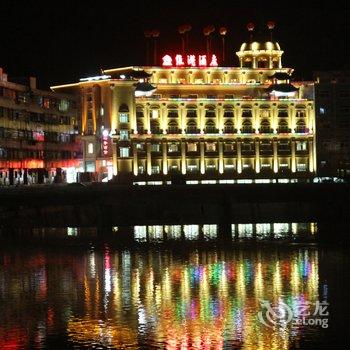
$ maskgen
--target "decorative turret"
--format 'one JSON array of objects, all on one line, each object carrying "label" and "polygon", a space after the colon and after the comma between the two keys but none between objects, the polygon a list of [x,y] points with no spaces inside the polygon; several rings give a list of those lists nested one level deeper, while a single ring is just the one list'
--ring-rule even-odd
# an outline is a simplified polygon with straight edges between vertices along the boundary
[{"label": "decorative turret", "polygon": [[247,28],[250,34],[250,38],[249,42],[246,42],[241,45],[240,50],[236,53],[239,58],[241,68],[251,68],[255,69],[258,68],[281,69],[282,67],[281,57],[283,53],[280,47],[279,43],[273,40],[272,31],[274,27],[274,22],[269,21],[267,25],[270,32],[270,36],[269,41],[255,41],[253,33],[255,27],[253,23],[248,23]]}]

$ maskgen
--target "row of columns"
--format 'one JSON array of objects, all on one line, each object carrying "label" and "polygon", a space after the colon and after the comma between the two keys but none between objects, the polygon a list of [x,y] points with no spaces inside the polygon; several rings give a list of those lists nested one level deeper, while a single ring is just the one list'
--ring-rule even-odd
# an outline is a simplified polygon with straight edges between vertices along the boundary
[{"label": "row of columns", "polygon": [[[162,172],[164,175],[168,174],[168,141],[164,138],[161,142],[162,159],[161,164]],[[313,139],[308,139],[308,167],[310,173],[315,171],[315,147]],[[187,173],[187,165],[186,160],[187,156],[186,145],[186,139],[180,139],[180,152],[181,156],[180,161],[181,171],[182,175]],[[222,139],[218,141],[218,171],[221,175],[224,171],[224,142]],[[258,138],[254,140],[255,148],[255,153],[254,164],[256,173],[259,173],[261,169],[260,143]],[[205,162],[205,140],[201,139],[199,142],[200,164],[200,173],[204,175],[206,171]],[[151,139],[146,142],[146,173],[151,176],[152,170]],[[273,169],[274,173],[278,173],[279,169],[278,156],[278,138],[273,138]],[[242,140],[237,138],[237,150],[236,157],[237,161],[236,166],[238,173],[242,173]],[[296,140],[291,138],[291,171],[296,173]],[[138,174],[138,154],[136,146],[136,141],[132,145],[133,154],[132,159],[133,169],[133,173],[136,177]],[[117,174],[117,147],[116,143],[113,143],[113,157],[114,173]]]},{"label": "row of columns", "polygon": [[[252,126],[255,130],[259,129],[262,121],[266,119],[270,121],[270,125],[274,132],[277,132],[279,122],[282,118],[278,117],[278,106],[272,106],[267,116],[260,112],[266,111],[256,106],[251,107],[252,117],[242,117],[242,105],[238,106],[234,106],[233,110],[226,109],[222,106],[215,106],[215,126],[222,132],[224,128],[224,123],[230,118],[224,118],[225,111],[232,111],[234,115],[234,125],[237,130],[241,130],[243,120],[251,120]],[[157,118],[161,129],[165,132],[171,119],[168,116],[168,107],[160,105],[157,109],[159,114]],[[178,125],[182,130],[183,134],[186,128],[189,118],[187,118],[187,108],[180,105],[177,110],[178,112]],[[197,106],[196,110],[198,127],[204,132],[206,122],[209,118],[205,118],[206,110],[205,106]],[[306,127],[311,131],[315,130],[314,119],[312,116],[312,107],[308,105],[305,111],[305,117],[301,117],[305,122]],[[287,110],[288,114],[288,125],[293,131],[297,125],[296,109],[295,106],[289,106]],[[144,107],[144,128],[150,131],[151,127],[151,114],[153,107],[146,105]]]}]

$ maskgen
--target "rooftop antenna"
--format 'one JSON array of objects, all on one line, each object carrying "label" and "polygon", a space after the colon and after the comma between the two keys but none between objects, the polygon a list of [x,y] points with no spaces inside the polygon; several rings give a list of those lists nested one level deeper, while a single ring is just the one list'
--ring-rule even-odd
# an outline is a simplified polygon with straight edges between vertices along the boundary
[{"label": "rooftop antenna", "polygon": [[153,55],[154,53],[153,62],[154,66],[158,65],[157,64],[157,38],[159,37],[160,33],[160,31],[156,29],[154,29],[153,31],[152,29],[153,45],[153,50],[154,48]]},{"label": "rooftop antenna", "polygon": [[273,21],[268,21],[267,24],[267,28],[269,29],[270,33],[270,41],[273,42],[273,30],[275,27],[275,22]]},{"label": "rooftop antenna", "polygon": [[144,33],[144,35],[146,39],[146,65],[149,65],[150,63],[150,39],[152,35],[152,31],[148,30],[145,30]]},{"label": "rooftop antenna", "polygon": [[184,56],[185,54],[188,50],[188,34],[191,29],[192,29],[191,25],[187,24],[183,24],[178,27],[178,31],[181,36],[182,55]]},{"label": "rooftop antenna", "polygon": [[225,37],[227,33],[227,28],[225,27],[221,27],[219,30],[220,36],[221,34],[222,42],[222,60],[224,64],[225,62]]},{"label": "rooftop antenna", "polygon": [[253,41],[253,33],[255,26],[255,24],[251,22],[250,21],[247,25],[247,29],[250,34],[249,39],[251,44]]},{"label": "rooftop antenna", "polygon": [[208,25],[203,29],[203,33],[206,38],[206,45],[207,57],[209,57],[211,53],[211,34],[215,31],[215,27],[212,25]]}]

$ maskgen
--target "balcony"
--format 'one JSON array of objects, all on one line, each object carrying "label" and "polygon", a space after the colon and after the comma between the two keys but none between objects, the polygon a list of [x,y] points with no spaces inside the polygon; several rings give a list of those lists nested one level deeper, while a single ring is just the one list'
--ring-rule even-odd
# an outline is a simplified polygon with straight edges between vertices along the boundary
[{"label": "balcony", "polygon": [[200,133],[200,129],[195,127],[189,127],[185,129],[186,134],[198,134]]}]

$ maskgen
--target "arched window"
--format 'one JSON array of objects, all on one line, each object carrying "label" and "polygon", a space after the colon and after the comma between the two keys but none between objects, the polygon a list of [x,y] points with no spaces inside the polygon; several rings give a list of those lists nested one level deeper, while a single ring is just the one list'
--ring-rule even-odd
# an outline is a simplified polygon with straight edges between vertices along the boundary
[{"label": "arched window", "polygon": [[288,122],[285,120],[280,120],[278,124],[278,133],[286,133],[290,132],[290,129],[288,127]]},{"label": "arched window", "polygon": [[217,133],[217,129],[215,128],[215,124],[212,120],[208,120],[205,125],[205,132],[208,133]]},{"label": "arched window", "polygon": [[186,132],[189,134],[192,134],[197,133],[200,131],[197,128],[197,124],[196,122],[192,120],[191,122],[190,120],[187,124]]},{"label": "arched window", "polygon": [[253,133],[253,131],[252,124],[250,120],[246,120],[242,123],[242,127],[241,132],[244,133]]},{"label": "arched window", "polygon": [[137,130],[139,134],[143,134],[144,132],[144,125],[142,121],[138,120],[137,121]]},{"label": "arched window", "polygon": [[154,134],[160,134],[161,132],[159,124],[160,123],[156,120],[158,119],[151,119],[150,125],[151,129],[151,133]]},{"label": "arched window", "polygon": [[260,133],[270,133],[271,131],[270,124],[269,120],[265,119],[261,121],[260,126]]},{"label": "arched window", "polygon": [[234,125],[232,121],[229,120],[225,122],[224,125],[224,133],[233,133],[235,132]]},{"label": "arched window", "polygon": [[119,116],[119,122],[122,123],[128,123],[129,121],[129,110],[128,106],[124,103],[122,103],[119,108],[118,112]]},{"label": "arched window", "polygon": [[305,121],[303,120],[299,120],[296,124],[296,128],[295,132],[298,133],[306,133],[308,131],[306,127]]},{"label": "arched window", "polygon": [[168,123],[168,134],[175,134],[179,133],[179,131],[178,124],[176,120],[173,120]]}]

